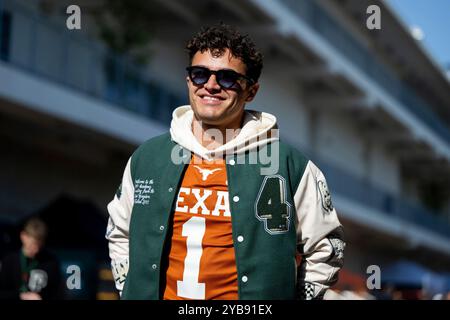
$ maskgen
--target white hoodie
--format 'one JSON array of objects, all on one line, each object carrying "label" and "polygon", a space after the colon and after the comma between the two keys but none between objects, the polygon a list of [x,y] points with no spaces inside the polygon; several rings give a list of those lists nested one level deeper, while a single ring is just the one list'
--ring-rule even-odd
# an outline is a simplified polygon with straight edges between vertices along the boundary
[{"label": "white hoodie", "polygon": [[[173,113],[170,131],[172,140],[192,152],[206,160],[210,161],[218,156],[232,154],[241,154],[245,152],[278,140],[279,138],[277,126],[276,117],[268,113],[250,110],[245,111],[243,126],[237,136],[228,142],[213,150],[209,150],[200,144],[200,143],[195,137],[191,127],[194,115],[190,105],[185,105],[175,109]],[[216,139],[221,137],[214,136]]]}]

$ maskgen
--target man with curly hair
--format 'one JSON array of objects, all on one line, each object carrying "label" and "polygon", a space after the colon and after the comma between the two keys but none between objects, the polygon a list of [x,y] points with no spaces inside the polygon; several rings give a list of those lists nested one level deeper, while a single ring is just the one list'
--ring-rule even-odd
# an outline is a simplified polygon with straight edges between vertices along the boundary
[{"label": "man with curly hair", "polygon": [[320,299],[328,287],[335,282],[343,261],[344,242],[341,227],[323,174],[313,163],[297,150],[279,141],[276,117],[268,113],[245,109],[245,105],[253,100],[260,87],[258,82],[263,65],[262,56],[249,37],[224,24],[203,29],[188,42],[189,63],[186,80],[191,104],[175,108],[169,133],[151,139],[139,147],[128,160],[118,192],[108,206],[110,217],[107,232],[112,267],[118,289],[123,299],[166,299],[170,300],[193,299]]}]

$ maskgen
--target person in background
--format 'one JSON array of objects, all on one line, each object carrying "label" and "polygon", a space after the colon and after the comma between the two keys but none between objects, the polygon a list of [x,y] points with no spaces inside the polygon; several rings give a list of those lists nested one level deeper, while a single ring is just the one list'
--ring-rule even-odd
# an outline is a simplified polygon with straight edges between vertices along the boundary
[{"label": "person in background", "polygon": [[43,221],[36,217],[31,217],[26,221],[20,234],[20,238],[22,245],[21,249],[6,256],[2,261],[0,268],[0,299],[41,300],[60,298],[60,271],[59,264],[55,257],[45,250],[44,246],[47,234],[47,227]]}]

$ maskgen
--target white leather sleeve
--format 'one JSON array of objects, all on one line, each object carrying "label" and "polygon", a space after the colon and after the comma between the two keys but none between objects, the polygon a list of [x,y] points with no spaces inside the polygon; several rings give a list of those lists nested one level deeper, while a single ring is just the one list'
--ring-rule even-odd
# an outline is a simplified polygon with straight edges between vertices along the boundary
[{"label": "white leather sleeve", "polygon": [[302,257],[297,276],[297,286],[299,298],[308,300],[313,299],[320,299],[328,288],[337,281],[337,276],[339,271],[343,264],[343,260],[345,244],[344,240],[342,227],[338,219],[336,211],[332,204],[331,197],[324,175],[315,164],[309,161],[305,169],[304,173],[294,197],[295,206],[297,215],[296,222],[297,244],[299,253]]},{"label": "white leather sleeve", "polygon": [[129,228],[134,201],[134,185],[132,180],[130,168],[131,158],[128,161],[124,171],[121,183],[113,199],[107,206],[109,217],[106,234],[106,238],[109,242],[109,255],[111,259],[111,265],[116,287],[121,295],[128,271],[129,259]]}]

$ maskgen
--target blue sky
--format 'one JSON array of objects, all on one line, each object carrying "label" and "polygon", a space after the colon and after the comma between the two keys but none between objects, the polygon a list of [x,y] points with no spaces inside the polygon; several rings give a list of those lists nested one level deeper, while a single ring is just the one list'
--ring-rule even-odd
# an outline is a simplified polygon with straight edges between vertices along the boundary
[{"label": "blue sky", "polygon": [[424,37],[421,42],[426,49],[438,64],[444,67],[450,68],[450,0],[386,0],[392,9],[393,8],[407,26],[418,26],[423,32]]}]

